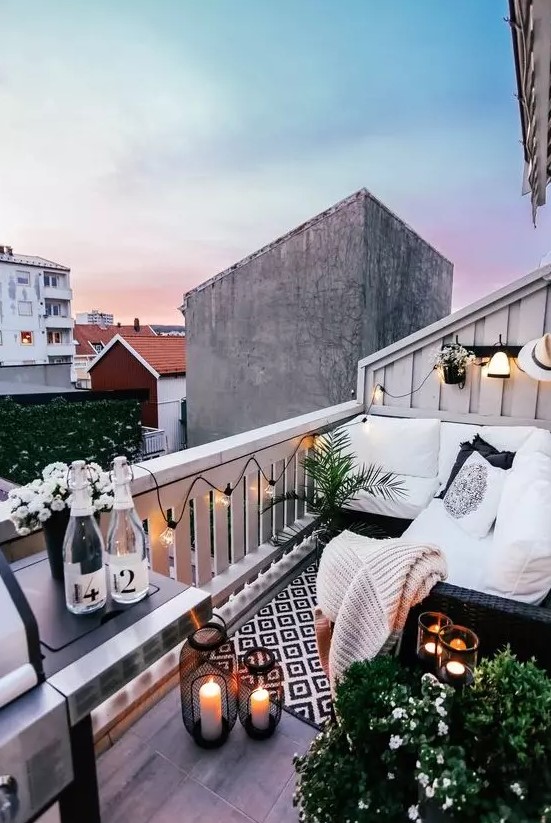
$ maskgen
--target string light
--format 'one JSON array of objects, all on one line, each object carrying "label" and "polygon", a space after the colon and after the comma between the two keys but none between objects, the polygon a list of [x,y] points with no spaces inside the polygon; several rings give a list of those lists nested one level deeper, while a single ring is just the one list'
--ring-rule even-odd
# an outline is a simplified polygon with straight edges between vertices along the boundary
[{"label": "string light", "polygon": [[274,499],[276,491],[275,486],[275,481],[273,475],[273,470],[272,470],[270,479],[265,489],[265,493],[268,498]]},{"label": "string light", "polygon": [[232,486],[228,483],[226,487],[220,500],[221,504],[228,509],[231,503]]},{"label": "string light", "polygon": [[167,521],[167,525],[165,529],[161,534],[159,540],[162,545],[168,548],[174,545],[175,539],[175,531],[177,524],[174,520],[170,519]]}]

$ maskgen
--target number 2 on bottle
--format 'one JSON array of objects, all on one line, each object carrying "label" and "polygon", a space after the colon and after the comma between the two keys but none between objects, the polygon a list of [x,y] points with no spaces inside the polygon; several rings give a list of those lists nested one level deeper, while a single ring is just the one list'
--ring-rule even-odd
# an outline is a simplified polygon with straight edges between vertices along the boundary
[{"label": "number 2 on bottle", "polygon": [[[119,572],[119,576],[121,583],[124,587],[120,589],[120,594],[129,593],[135,593],[136,591],[135,586],[131,587],[135,577],[134,571],[130,569],[123,569]],[[129,578],[125,585],[125,575],[128,575]]]}]

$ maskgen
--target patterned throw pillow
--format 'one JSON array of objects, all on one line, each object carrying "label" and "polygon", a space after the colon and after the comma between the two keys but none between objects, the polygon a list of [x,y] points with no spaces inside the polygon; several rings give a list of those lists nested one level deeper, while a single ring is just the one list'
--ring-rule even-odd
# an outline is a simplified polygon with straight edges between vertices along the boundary
[{"label": "patterned throw pillow", "polygon": [[447,514],[455,520],[459,526],[474,537],[481,538],[487,535],[495,520],[505,477],[505,470],[493,466],[476,451],[471,454],[457,473],[445,494],[443,502]]},{"label": "patterned throw pillow", "polygon": [[499,451],[488,443],[481,437],[477,434],[471,442],[466,442],[462,443],[451,471],[445,487],[437,497],[444,498],[450,486],[463,465],[473,452],[477,452],[487,459],[490,464],[499,468],[509,470],[512,466],[515,453],[510,451]]}]

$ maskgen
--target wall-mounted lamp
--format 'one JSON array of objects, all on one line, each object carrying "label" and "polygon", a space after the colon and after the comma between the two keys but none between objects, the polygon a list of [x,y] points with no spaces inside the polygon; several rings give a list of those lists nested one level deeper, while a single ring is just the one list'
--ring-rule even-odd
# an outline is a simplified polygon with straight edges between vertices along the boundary
[{"label": "wall-mounted lamp", "polygon": [[488,377],[497,378],[510,378],[510,365],[508,352],[503,347],[502,340],[500,334],[497,351],[492,356],[488,364],[487,375]]}]

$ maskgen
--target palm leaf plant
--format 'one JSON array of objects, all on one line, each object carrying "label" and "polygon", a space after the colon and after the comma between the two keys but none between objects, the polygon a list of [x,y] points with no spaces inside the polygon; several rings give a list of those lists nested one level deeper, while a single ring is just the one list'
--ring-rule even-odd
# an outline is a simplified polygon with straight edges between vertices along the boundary
[{"label": "palm leaf plant", "polygon": [[[357,460],[351,449],[351,440],[347,429],[333,429],[317,439],[314,448],[302,459],[306,480],[305,486],[297,491],[289,490],[277,496],[265,507],[265,511],[286,501],[293,500],[305,503],[307,510],[317,518],[317,533],[322,542],[326,542],[345,528],[375,537],[381,536],[381,530],[371,524],[362,522],[351,523],[346,508],[361,491],[387,499],[395,499],[406,496],[405,487],[395,474],[373,465],[358,465]],[[284,536],[276,534],[273,539],[278,544]]]}]

